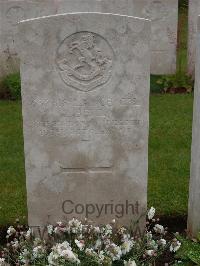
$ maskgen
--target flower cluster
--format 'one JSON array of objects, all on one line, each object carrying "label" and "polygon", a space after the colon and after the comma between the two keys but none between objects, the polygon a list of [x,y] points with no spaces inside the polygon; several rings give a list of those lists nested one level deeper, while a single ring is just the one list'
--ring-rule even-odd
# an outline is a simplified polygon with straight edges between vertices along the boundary
[{"label": "flower cluster", "polygon": [[44,230],[43,237],[38,238],[38,232],[29,228],[25,228],[21,226],[14,227],[12,226],[8,228],[7,233],[8,244],[0,253],[0,266],[19,265],[46,265],[50,266],[77,265],[100,265],[109,266],[114,264],[127,266],[146,265],[153,265],[152,263],[168,249],[172,252],[176,252],[180,247],[180,243],[175,238],[171,243],[165,239],[166,229],[162,226],[158,224],[158,220],[154,219],[155,210],[152,206],[147,215],[148,220],[146,232],[140,236],[134,234],[133,228],[130,230],[124,227],[118,227],[114,220],[109,224],[98,226],[86,221],[83,223],[77,219],[73,219],[67,222],[59,222],[55,225],[48,225]]}]

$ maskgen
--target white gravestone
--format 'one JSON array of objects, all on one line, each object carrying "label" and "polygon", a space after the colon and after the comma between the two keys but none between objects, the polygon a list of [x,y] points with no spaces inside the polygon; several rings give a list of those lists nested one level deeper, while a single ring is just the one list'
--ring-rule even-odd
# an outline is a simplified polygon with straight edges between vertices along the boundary
[{"label": "white gravestone", "polygon": [[19,63],[17,41],[18,34],[18,30],[17,25],[20,20],[28,19],[29,18],[47,15],[55,14],[56,10],[54,0],[0,0],[0,77],[4,76],[10,73],[19,72]]},{"label": "white gravestone", "polygon": [[[55,0],[55,2],[57,9],[57,14],[65,13],[78,12],[101,12],[101,0],[63,0]],[[108,1],[110,0],[106,0]]]},{"label": "white gravestone", "polygon": [[196,45],[197,27],[198,16],[200,13],[200,1],[198,0],[189,0],[189,6],[188,31],[188,74],[194,77],[195,71],[195,67],[196,49]]},{"label": "white gravestone", "polygon": [[130,7],[132,10],[133,6],[133,3],[129,0],[101,0],[101,12],[104,13],[111,13],[127,15],[133,16],[133,14],[134,13],[130,12]]},{"label": "white gravestone", "polygon": [[25,21],[19,24],[20,33],[22,90],[25,152],[29,222],[30,226],[41,226],[49,222],[53,223],[65,217],[69,218],[76,217],[83,219],[87,217],[98,223],[106,223],[115,218],[120,224],[129,224],[132,219],[136,219],[146,211],[147,197],[148,134],[149,108],[150,52],[150,24],[148,20],[125,16],[97,13],[66,14]]},{"label": "white gravestone", "polygon": [[[101,8],[101,0],[0,0],[0,77],[6,76],[8,74],[12,73],[19,72],[19,66],[20,64],[18,55],[17,38],[18,37],[17,24],[21,20],[62,13],[79,12],[101,12],[103,8]],[[115,11],[119,11],[119,4],[115,6],[118,7]],[[126,1],[128,0],[121,0]]]},{"label": "white gravestone", "polygon": [[177,37],[178,15],[178,0],[109,0],[96,0],[96,2],[93,0],[92,6],[88,0],[71,0],[67,1],[63,0],[56,0],[59,7],[58,13],[71,12],[86,11],[96,11],[104,13],[110,13],[121,14],[138,17],[143,17],[152,20],[151,50],[151,74],[174,74],[176,71],[176,59]]},{"label": "white gravestone", "polygon": [[[168,0],[167,4],[165,0],[44,0],[0,0],[0,26],[0,37],[0,55],[0,76],[2,76],[19,70],[19,63],[16,44],[17,32],[16,22],[24,18],[27,19],[46,15],[75,12],[96,12],[122,14],[138,17],[144,17],[152,20],[151,51],[152,49],[151,62],[151,74],[171,74],[176,72],[176,56],[177,34],[178,8],[178,0]],[[14,19],[14,23],[9,21]]]},{"label": "white gravestone", "polygon": [[178,15],[178,0],[129,0],[129,15],[137,16],[146,18],[151,20],[152,25],[151,42],[151,74],[174,74],[176,71],[176,59],[177,37]]},{"label": "white gravestone", "polygon": [[196,54],[196,60],[195,71],[196,81],[194,93],[194,100],[193,123],[192,146],[191,164],[190,185],[189,195],[188,214],[188,232],[191,237],[196,237],[200,231],[200,120],[199,116],[200,112],[200,77],[199,79],[200,71],[200,16],[198,19],[197,37],[196,44],[197,49]]}]

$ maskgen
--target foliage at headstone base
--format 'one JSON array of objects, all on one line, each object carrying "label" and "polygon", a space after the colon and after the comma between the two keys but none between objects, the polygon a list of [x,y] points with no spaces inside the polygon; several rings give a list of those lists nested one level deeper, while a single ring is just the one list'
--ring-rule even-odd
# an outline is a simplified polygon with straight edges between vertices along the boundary
[{"label": "foliage at headstone base", "polygon": [[18,73],[14,73],[16,74],[11,74],[7,76],[0,81],[0,99],[14,100],[18,100],[21,99],[21,87],[20,74]]},{"label": "foliage at headstone base", "polygon": [[53,266],[92,265],[101,265],[105,266],[118,265],[133,266],[142,265],[146,266],[154,265],[158,258],[163,256],[165,251],[175,253],[180,248],[181,244],[176,238],[171,241],[166,239],[167,230],[162,226],[158,224],[158,219],[154,219],[155,210],[152,206],[147,215],[147,228],[145,233],[141,236],[134,235],[133,225],[138,227],[138,223],[133,224],[130,229],[123,227],[117,227],[114,220],[109,224],[100,226],[96,226],[87,220],[83,223],[76,219],[73,219],[68,222],[58,222],[55,226],[47,225],[44,231],[36,236],[32,229],[17,224],[17,226],[10,226],[7,231],[7,245],[1,249],[0,256],[0,266],[21,265]]},{"label": "foliage at headstone base", "polygon": [[180,263],[176,265],[182,266],[180,265],[200,265],[200,232],[199,235],[197,238],[198,239],[191,239],[178,235],[176,236],[177,238],[181,243],[181,247],[178,251],[176,255],[176,257],[179,262]]},{"label": "foliage at headstone base", "polygon": [[188,4],[189,4],[188,0],[179,0],[179,10],[183,8],[186,9],[188,8]]},{"label": "foliage at headstone base", "polygon": [[179,9],[182,8],[188,8],[188,3],[189,5],[188,0],[180,0],[178,1]]},{"label": "foliage at headstone base", "polygon": [[156,83],[159,85],[163,88],[162,92],[177,93],[183,93],[183,92],[187,93],[191,93],[193,90],[194,86],[194,82],[191,77],[185,74],[181,73],[178,73],[174,75],[169,75],[161,76],[161,77],[157,79]]}]

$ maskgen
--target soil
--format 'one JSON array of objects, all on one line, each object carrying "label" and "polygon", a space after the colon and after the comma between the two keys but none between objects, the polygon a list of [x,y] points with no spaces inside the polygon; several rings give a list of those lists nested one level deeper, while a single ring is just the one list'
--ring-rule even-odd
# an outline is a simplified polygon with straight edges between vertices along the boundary
[{"label": "soil", "polygon": [[184,94],[188,93],[188,89],[184,87],[170,87],[172,88],[167,88],[165,91],[165,93],[172,94]]},{"label": "soil", "polygon": [[0,100],[7,100],[11,99],[11,92],[10,94],[9,90],[4,89],[3,91],[0,87]]},{"label": "soil", "polygon": [[164,227],[168,227],[168,232],[170,232],[174,233],[178,232],[182,234],[184,234],[187,227],[187,216],[180,215],[176,216],[175,215],[173,216],[159,216],[160,222],[158,222],[164,226]]},{"label": "soil", "polygon": [[7,230],[8,226],[4,226],[6,227],[0,227],[0,246],[5,244],[6,242],[6,238]]},{"label": "soil", "polygon": [[[168,229],[169,234],[165,237],[170,240],[174,238],[174,233],[178,232],[183,235],[187,234],[186,233],[187,223],[187,216],[160,216],[159,219],[159,223],[165,227],[169,228]],[[175,261],[173,253],[167,252],[165,252],[161,258],[156,262],[156,266],[162,266],[166,264],[172,265]]]}]

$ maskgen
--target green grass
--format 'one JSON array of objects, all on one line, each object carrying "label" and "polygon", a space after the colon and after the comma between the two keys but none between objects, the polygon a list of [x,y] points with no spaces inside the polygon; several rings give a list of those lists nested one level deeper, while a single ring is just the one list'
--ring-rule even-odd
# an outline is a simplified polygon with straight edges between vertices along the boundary
[{"label": "green grass", "polygon": [[178,46],[177,63],[177,71],[179,71],[183,74],[187,73],[187,50],[188,32],[188,10],[185,8],[180,8],[181,12],[179,14],[179,39]]},{"label": "green grass", "polygon": [[[192,112],[193,95],[151,95],[150,116],[149,166],[149,189],[148,194],[149,206],[155,206],[160,214],[169,215],[183,215],[187,213],[188,189],[190,156],[191,134]],[[18,217],[26,216],[27,213],[26,206],[25,172],[24,167],[23,140],[22,131],[21,106],[21,102],[0,101],[0,225],[11,223]],[[178,56],[178,71],[184,76],[186,72],[187,62],[187,9],[182,8],[179,16],[181,31]],[[162,86],[156,83],[160,76],[151,76],[151,91],[156,92],[160,91]]]},{"label": "green grass", "polygon": [[[179,215],[186,214],[187,210],[188,185],[189,175],[191,135],[192,105],[194,96],[190,95],[151,95],[150,116],[150,132],[149,155],[149,206],[155,206],[160,214],[171,215]],[[0,161],[0,224],[3,225],[13,222],[17,218],[26,215],[26,199],[25,178],[24,165],[23,142],[22,129],[21,102],[0,101]]]},{"label": "green grass", "polygon": [[23,141],[22,129],[21,106],[21,102],[16,102],[0,101],[0,224],[6,224],[15,220],[18,216],[22,217],[22,216],[26,215],[26,198],[25,183],[24,164]]},{"label": "green grass", "polygon": [[193,95],[151,95],[150,122],[149,158],[149,189],[148,193],[149,205],[155,206],[160,214],[169,215],[182,215],[187,213],[188,191],[188,186],[190,171],[189,172],[192,126],[192,116]]}]

